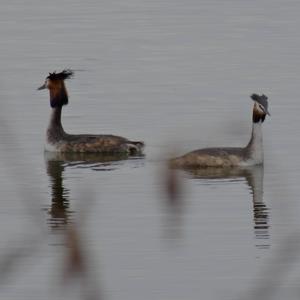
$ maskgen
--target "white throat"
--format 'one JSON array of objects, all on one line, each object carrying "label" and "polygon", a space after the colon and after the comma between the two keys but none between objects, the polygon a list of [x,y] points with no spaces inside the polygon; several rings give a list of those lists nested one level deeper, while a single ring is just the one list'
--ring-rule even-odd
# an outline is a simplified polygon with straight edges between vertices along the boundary
[{"label": "white throat", "polygon": [[253,164],[259,164],[263,163],[263,158],[264,160],[263,153],[263,141],[262,126],[262,122],[260,121],[256,123],[253,123],[252,128],[252,134],[251,139],[247,147],[248,147],[249,151],[249,159],[252,163]]}]

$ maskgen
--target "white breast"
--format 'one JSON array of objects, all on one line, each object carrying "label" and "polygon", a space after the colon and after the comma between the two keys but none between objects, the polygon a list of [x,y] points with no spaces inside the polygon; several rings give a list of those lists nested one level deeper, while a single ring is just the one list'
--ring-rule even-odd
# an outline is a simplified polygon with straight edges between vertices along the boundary
[{"label": "white breast", "polygon": [[58,149],[57,145],[55,144],[50,143],[46,140],[44,147],[44,150],[47,152],[59,152]]}]

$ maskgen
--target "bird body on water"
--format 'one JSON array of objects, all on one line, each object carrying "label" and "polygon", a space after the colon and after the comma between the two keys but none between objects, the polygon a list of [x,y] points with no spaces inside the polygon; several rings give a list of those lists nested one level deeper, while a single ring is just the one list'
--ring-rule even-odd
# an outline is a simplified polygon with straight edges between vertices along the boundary
[{"label": "bird body on water", "polygon": [[52,110],[49,125],[47,131],[45,149],[46,151],[57,152],[78,152],[110,154],[119,153],[126,153],[130,155],[137,155],[142,154],[144,143],[140,141],[132,141],[120,136],[102,134],[104,135],[84,134],[69,134],[64,131],[61,120],[62,116],[62,107],[68,104],[68,95],[64,80],[72,77],[74,73],[70,70],[64,70],[59,73],[49,73],[43,85],[37,90],[48,89],[50,94],[50,103]]},{"label": "bird body on water", "polygon": [[249,143],[244,147],[234,147],[212,148],[206,148],[190,152],[184,155],[170,160],[170,167],[179,168],[194,168],[217,167],[249,166],[263,164],[264,157],[263,156],[263,142],[262,125],[265,119],[266,115],[270,115],[268,111],[268,98],[264,95],[253,94],[251,97],[254,102],[252,121],[252,134]]}]

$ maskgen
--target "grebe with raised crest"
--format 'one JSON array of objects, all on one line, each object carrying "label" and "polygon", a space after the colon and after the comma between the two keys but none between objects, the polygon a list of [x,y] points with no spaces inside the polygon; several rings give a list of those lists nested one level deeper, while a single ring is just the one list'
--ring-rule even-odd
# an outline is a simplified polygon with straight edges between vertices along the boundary
[{"label": "grebe with raised crest", "polygon": [[208,148],[193,151],[179,157],[169,160],[170,167],[179,168],[196,168],[219,167],[249,166],[263,164],[263,144],[262,125],[265,119],[266,115],[270,115],[268,108],[268,100],[267,96],[263,95],[252,94],[251,97],[254,102],[252,121],[252,132],[250,140],[246,147],[241,147]]},{"label": "grebe with raised crest", "polygon": [[47,131],[45,150],[53,152],[73,152],[100,153],[104,154],[125,153],[132,155],[138,155],[142,154],[144,143],[140,141],[132,141],[120,136],[111,135],[69,134],[64,131],[61,120],[62,107],[68,104],[68,95],[64,80],[72,77],[74,73],[72,70],[64,70],[59,73],[54,72],[49,74],[46,78],[45,82],[38,90],[48,89],[50,94],[50,105],[52,109],[49,125]]}]

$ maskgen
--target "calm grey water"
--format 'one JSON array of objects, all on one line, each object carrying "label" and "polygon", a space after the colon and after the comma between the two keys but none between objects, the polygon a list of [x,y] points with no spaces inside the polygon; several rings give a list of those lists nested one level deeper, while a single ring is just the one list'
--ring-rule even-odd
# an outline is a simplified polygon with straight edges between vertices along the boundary
[{"label": "calm grey water", "polygon": [[[0,77],[1,119],[0,184],[1,188],[0,229],[1,242],[0,253],[1,264],[13,267],[1,270],[0,299],[80,299],[80,285],[73,281],[61,283],[65,253],[64,229],[68,223],[78,222],[82,240],[93,273],[89,282],[91,290],[99,289],[103,299],[173,299],[268,299],[267,292],[274,299],[299,299],[300,258],[298,229],[300,224],[299,187],[300,164],[299,153],[299,84],[300,70],[299,1],[228,1],[146,1],[142,0],[110,1],[45,1],[30,0],[25,1],[2,1],[0,12]],[[43,150],[44,136],[50,111],[48,93],[35,91],[49,73],[64,68],[74,68],[76,77],[67,82],[71,103],[64,108],[63,121],[66,131],[77,133],[112,133],[146,141],[146,157],[105,163],[97,158],[45,156]],[[182,199],[174,202],[168,200],[164,191],[165,157],[201,147],[212,146],[237,146],[246,144],[250,136],[252,104],[249,97],[253,91],[269,95],[271,116],[264,125],[265,165],[245,172],[181,174]]]}]

